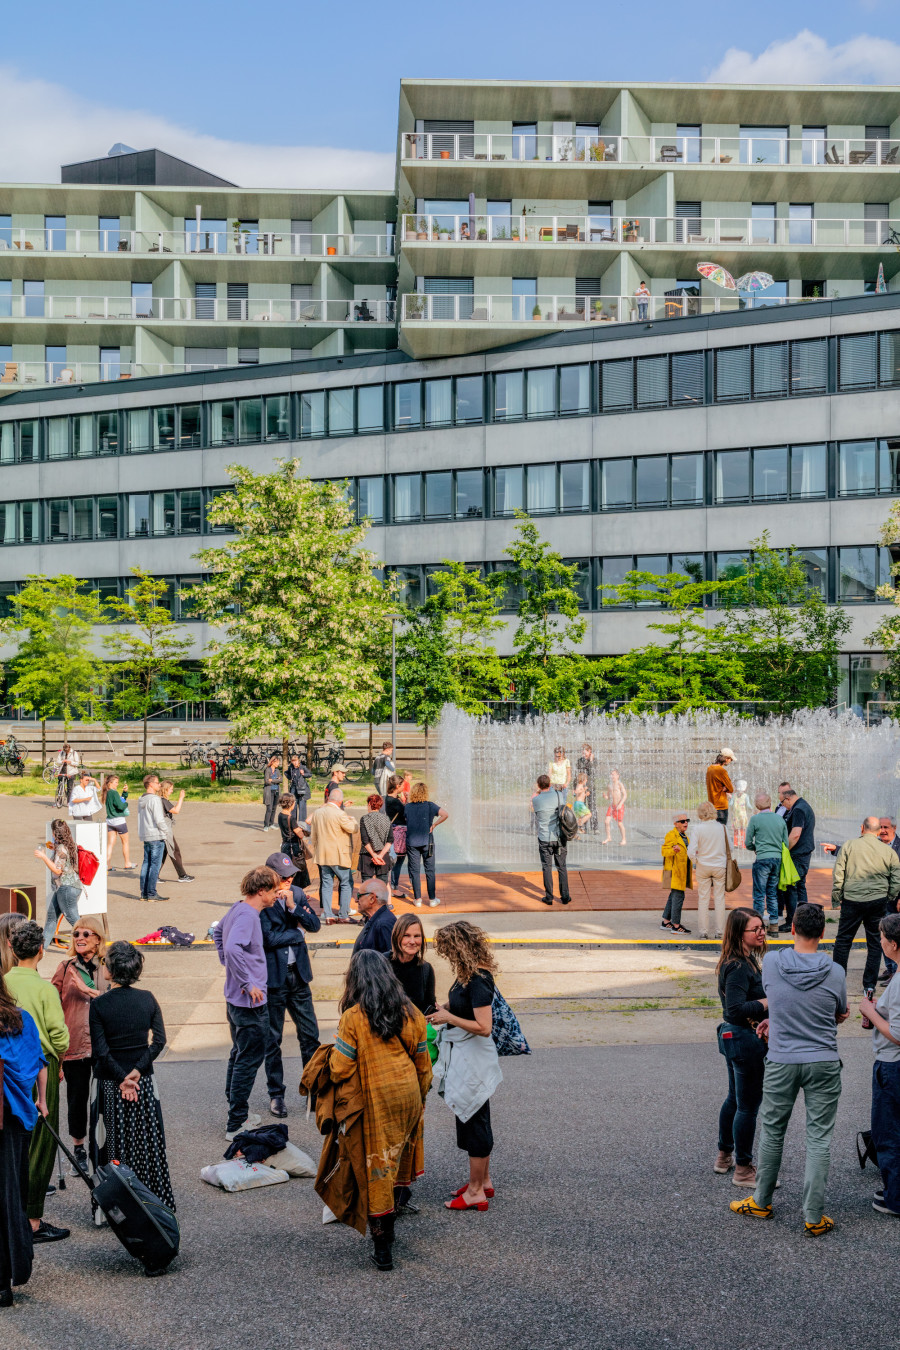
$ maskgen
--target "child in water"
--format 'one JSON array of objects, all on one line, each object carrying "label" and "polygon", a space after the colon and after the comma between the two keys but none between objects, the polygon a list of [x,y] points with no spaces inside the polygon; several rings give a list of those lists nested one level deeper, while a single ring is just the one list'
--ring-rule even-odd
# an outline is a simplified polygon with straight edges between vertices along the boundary
[{"label": "child in water", "polygon": [[746,829],[751,812],[749,799],[747,793],[747,780],[737,780],[735,784],[735,791],[731,796],[731,807],[733,830],[733,842],[735,847],[745,847]]},{"label": "child in water", "polygon": [[587,773],[582,771],[577,774],[574,796],[573,808],[579,827],[579,837],[581,836],[591,817],[591,808],[589,803],[590,793]]}]

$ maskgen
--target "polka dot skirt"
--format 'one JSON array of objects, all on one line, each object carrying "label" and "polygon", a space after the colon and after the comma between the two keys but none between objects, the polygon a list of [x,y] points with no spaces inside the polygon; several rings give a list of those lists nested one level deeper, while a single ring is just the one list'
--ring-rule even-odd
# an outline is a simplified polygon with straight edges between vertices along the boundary
[{"label": "polka dot skirt", "polygon": [[[140,1078],[137,1102],[123,1100],[118,1084],[110,1080],[93,1078],[91,1090],[90,1156],[92,1171],[113,1160],[127,1165],[144,1184],[166,1205],[175,1211],[175,1203],[168,1168],[163,1120],[155,1076],[151,1074]],[[97,1205],[92,1200],[92,1209],[96,1215]]]}]

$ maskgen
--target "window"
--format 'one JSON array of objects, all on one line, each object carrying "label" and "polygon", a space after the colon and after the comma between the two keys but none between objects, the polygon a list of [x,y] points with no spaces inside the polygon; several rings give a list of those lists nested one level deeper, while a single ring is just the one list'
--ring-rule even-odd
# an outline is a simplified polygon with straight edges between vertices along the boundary
[{"label": "window", "polygon": [[792,498],[824,498],[827,494],[827,447],[823,443],[801,446],[792,446],[791,451],[791,477],[790,490]]},{"label": "window", "polygon": [[12,217],[8,214],[0,214],[0,243],[5,244],[8,250],[12,248]]},{"label": "window", "polygon": [[0,423],[0,463],[15,463],[15,424],[11,422]]},{"label": "window", "polygon": [[188,253],[223,253],[227,251],[226,221],[222,219],[200,219],[199,228],[196,218],[184,218],[184,225],[186,236],[185,246]]},{"label": "window", "polygon": [[797,558],[803,568],[806,578],[806,583],[809,590],[818,592],[823,599],[827,599],[827,549],[817,549],[805,548],[797,550]]},{"label": "window", "polygon": [[456,490],[455,513],[456,519],[480,519],[484,513],[484,476],[480,469],[460,470],[456,473]]},{"label": "window", "polygon": [[120,247],[120,242],[124,242],[127,248],[127,240],[121,241],[120,217],[100,216],[98,220],[98,251],[118,251]]},{"label": "window", "polygon": [[382,475],[369,477],[362,477],[357,480],[357,515],[360,520],[369,519],[376,525],[384,522],[384,480]]},{"label": "window", "polygon": [[67,458],[69,456],[68,417],[59,417],[48,419],[47,429],[48,459]]},{"label": "window", "polygon": [[524,507],[524,469],[520,466],[499,467],[494,470],[494,515],[498,517],[510,516]]},{"label": "window", "polygon": [[401,429],[407,427],[419,427],[421,423],[421,387],[419,381],[395,383],[393,387],[394,395],[394,428]]},{"label": "window", "polygon": [[382,385],[358,386],[357,393],[357,431],[382,431],[384,427],[384,409],[383,404],[384,394]]},{"label": "window", "polygon": [[[488,231],[488,239],[509,239],[511,235],[511,202],[507,200],[486,200],[486,213],[489,218]],[[512,291],[515,295],[515,286]]]},{"label": "window", "polygon": [[827,338],[791,342],[790,346],[791,350],[791,394],[824,393],[827,388]]},{"label": "window", "polygon": [[450,425],[452,421],[452,379],[445,379],[425,381],[425,426],[443,426]]},{"label": "window", "polygon": [[715,554],[715,579],[719,581],[725,581],[737,579],[747,575],[749,563],[749,553],[743,552],[723,552]]},{"label": "window", "polygon": [[783,126],[778,127],[754,126],[741,126],[740,131],[740,158],[742,163],[749,164],[769,163],[774,164],[784,163],[787,157],[788,128]]},{"label": "window", "polygon": [[601,510],[614,510],[630,508],[633,503],[633,459],[629,457],[620,459],[608,459],[603,461],[601,467]]},{"label": "window", "polygon": [[421,518],[421,474],[416,474],[395,475],[393,482],[393,519],[397,522],[417,520]]},{"label": "window", "polygon": [[121,351],[119,347],[99,347],[100,380],[106,381],[119,379],[121,372]]},{"label": "window", "polygon": [[240,399],[238,406],[238,431],[239,439],[242,444],[254,444],[262,441],[262,399],[258,398]]},{"label": "window", "polygon": [[839,495],[843,497],[859,495],[872,495],[876,493],[878,482],[877,453],[877,441],[845,442],[841,443],[839,449]]},{"label": "window", "polygon": [[[12,280],[0,280],[0,317],[10,317],[12,313]],[[9,354],[7,359],[11,359],[12,352],[10,347]]]},{"label": "window", "polygon": [[559,413],[562,416],[570,415],[589,414],[591,405],[590,390],[590,366],[586,364],[581,365],[561,366],[559,373]]},{"label": "window", "polygon": [[668,403],[668,356],[638,357],[636,364],[636,382],[637,408],[642,409],[666,407]]},{"label": "window", "polygon": [[211,403],[209,411],[209,426],[210,444],[214,446],[235,445],[235,404],[233,400]]},{"label": "window", "polygon": [[[500,598],[500,607],[503,612],[516,612],[524,596],[524,591],[520,584],[508,579],[502,590]],[[514,566],[513,562],[501,561],[494,564],[493,571],[501,574],[511,572]]]},{"label": "window", "polygon": [[328,427],[329,435],[336,436],[352,434],[354,427],[353,388],[349,389],[332,390],[328,392]]},{"label": "window", "polygon": [[813,204],[797,204],[791,203],[789,207],[789,243],[793,245],[811,245],[813,241]]},{"label": "window", "polygon": [[66,216],[45,215],[44,219],[45,239],[45,249],[49,251],[66,251]]},{"label": "window", "polygon": [[587,461],[571,463],[563,463],[560,467],[560,511],[565,512],[575,512],[584,513],[590,511],[590,466]]},{"label": "window", "polygon": [[480,376],[456,377],[456,420],[457,424],[479,423],[483,421],[483,380]]},{"label": "window", "polygon": [[879,491],[883,493],[896,494],[900,493],[900,440],[880,440],[879,445]]},{"label": "window", "polygon": [[[668,555],[639,555],[635,557],[635,570],[661,577],[666,575],[668,571]],[[646,608],[659,607],[659,602],[655,602],[652,598],[636,601],[636,608]]]},{"label": "window", "polygon": [[698,163],[701,159],[701,126],[694,124],[677,124],[676,129],[676,135],[678,139],[678,148],[681,152],[683,163]]},{"label": "window", "polygon": [[756,244],[775,244],[775,203],[751,203],[751,243]]},{"label": "window", "polygon": [[633,404],[633,361],[629,359],[603,362],[601,368],[601,403],[603,412],[631,411]]},{"label": "window", "polygon": [[70,504],[68,497],[58,499],[51,499],[48,503],[48,542],[68,541],[69,535]]},{"label": "window", "polygon": [[579,609],[590,610],[592,603],[592,567],[590,559],[582,558],[563,558],[564,565],[575,567],[573,586],[577,596]]},{"label": "window", "polygon": [[818,165],[826,163],[825,157],[827,134],[827,126],[803,126],[802,131],[802,163],[807,164]]},{"label": "window", "polygon": [[531,514],[548,514],[555,513],[557,509],[557,496],[556,487],[557,471],[555,463],[548,465],[530,465],[526,467],[527,489],[527,511]]},{"label": "window", "polygon": [[24,317],[44,317],[44,282],[40,280],[24,280],[23,285],[24,307]]},{"label": "window", "polygon": [[183,490],[178,493],[179,501],[179,532],[183,534],[200,534],[202,527],[202,492],[198,490]]},{"label": "window", "polygon": [[92,496],[72,499],[72,539],[78,541],[92,540],[94,534],[93,525],[94,504]]},{"label": "window", "polygon": [[606,557],[601,559],[601,606],[616,606],[616,594],[608,589],[622,584],[628,572],[634,570],[634,560],[632,556]]},{"label": "window", "polygon": [[198,320],[214,320],[216,316],[216,283],[210,283],[194,282],[194,312],[193,317]]},{"label": "window", "polygon": [[842,336],[838,338],[838,383],[841,390],[867,389],[876,387],[876,371],[877,335],[873,333]]},{"label": "window", "polygon": [[131,282],[132,310],[133,316],[137,319],[154,317],[153,308],[153,297],[152,282]]},{"label": "window", "polygon": [[671,358],[670,402],[673,407],[688,405],[701,405],[705,402],[704,383],[704,353],[700,352],[674,353]]},{"label": "window", "polygon": [[153,445],[154,450],[166,450],[173,449],[175,444],[175,408],[170,406],[151,410]]},{"label": "window", "polygon": [[138,452],[148,450],[152,445],[151,432],[151,411],[146,409],[128,411],[127,415],[127,438],[126,447],[129,452]]},{"label": "window", "polygon": [[745,400],[750,398],[750,349],[746,347],[717,349],[715,357],[716,401],[721,402]]},{"label": "window", "polygon": [[300,433],[302,438],[319,437],[324,436],[325,426],[325,396],[323,391],[301,393],[300,404],[300,416],[301,420]]},{"label": "window", "polygon": [[788,343],[777,343],[757,346],[753,350],[753,398],[786,397],[788,392]]},{"label": "window", "polygon": [[686,577],[689,581],[699,583],[705,581],[705,556],[701,553],[688,553],[684,554],[671,555],[670,571]]},{"label": "window", "polygon": [[418,605],[422,603],[422,583],[421,568],[417,565],[410,566],[398,566],[388,569],[398,582],[398,602],[405,606]]},{"label": "window", "polygon": [[749,500],[749,482],[750,452],[745,450],[716,453],[716,504],[726,504],[734,502],[744,502]]},{"label": "window", "polygon": [[139,537],[150,536],[150,511],[151,495],[146,494],[132,494],[127,498],[128,520],[128,537]]},{"label": "window", "polygon": [[555,366],[544,369],[527,371],[527,414],[529,418],[537,418],[554,416],[556,412],[556,392],[557,372]]},{"label": "window", "polygon": [[118,512],[119,504],[117,496],[100,496],[97,502],[97,512],[98,524],[97,535],[98,539],[116,539],[119,534],[119,527]]},{"label": "window", "polygon": [[452,514],[452,474],[448,472],[425,473],[425,520],[448,520]]},{"label": "window", "polygon": [[230,320],[241,320],[246,321],[248,317],[248,300],[249,292],[248,283],[234,282],[228,282],[226,290],[226,317]]},{"label": "window", "polygon": [[704,458],[702,454],[671,455],[671,482],[670,499],[673,506],[702,505],[704,500],[704,489],[703,474]]},{"label": "window", "polygon": [[667,455],[659,456],[641,456],[636,459],[636,508],[643,508],[665,506],[668,502],[668,464]]},{"label": "window", "polygon": [[45,345],[45,355],[46,377],[48,381],[54,383],[60,380],[67,363],[67,350],[65,345]]},{"label": "window", "polygon": [[[72,454],[76,457],[83,457],[95,455],[97,447],[95,437],[94,415],[89,414],[72,417]],[[110,417],[109,413],[101,416]]]},{"label": "window", "polygon": [[522,417],[524,408],[524,372],[497,373],[494,378],[494,420],[514,420]]},{"label": "window", "polygon": [[512,308],[511,319],[518,321],[532,319],[537,303],[537,278],[512,278]]},{"label": "window", "polygon": [[515,160],[533,160],[537,158],[537,123],[524,123],[512,122],[512,149],[511,158]]},{"label": "window", "polygon": [[[290,439],[290,395],[269,395],[265,401],[266,429],[266,441]],[[349,396],[350,416],[350,428],[352,432],[352,418],[353,414],[352,397],[353,390],[343,391]]]},{"label": "window", "polygon": [[788,495],[788,450],[786,446],[757,449],[753,450],[753,501],[786,500]]},{"label": "window", "polygon": [[883,332],[879,336],[879,387],[892,387],[900,384],[900,333]]},{"label": "window", "polygon": [[179,411],[180,429],[179,444],[181,448],[191,448],[198,447],[202,444],[201,427],[201,405],[181,405]]},{"label": "window", "polygon": [[878,558],[879,550],[875,547],[838,548],[838,600],[842,603],[872,603],[877,599],[876,590],[881,581],[878,570]]},{"label": "window", "polygon": [[40,538],[40,502],[32,500],[19,503],[18,543],[38,542]]}]

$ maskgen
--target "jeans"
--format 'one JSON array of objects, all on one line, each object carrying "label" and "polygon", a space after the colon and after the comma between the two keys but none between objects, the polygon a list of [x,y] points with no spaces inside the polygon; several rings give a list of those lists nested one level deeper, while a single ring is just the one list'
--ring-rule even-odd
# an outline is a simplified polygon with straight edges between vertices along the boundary
[{"label": "jeans", "polygon": [[833,951],[833,960],[847,970],[848,960],[852,942],[861,924],[864,928],[867,945],[867,953],[863,978],[863,988],[874,988],[880,968],[882,952],[880,937],[879,922],[886,912],[887,899],[864,903],[842,900],[839,923]]},{"label": "jeans", "polygon": [[641,299],[639,298],[637,302],[638,317],[639,321],[647,319],[649,307],[649,299]]},{"label": "jeans", "polygon": [[43,939],[45,948],[49,948],[57,928],[60,917],[64,917],[74,927],[78,919],[78,903],[81,893],[81,887],[61,885],[51,892],[47,907]]},{"label": "jeans", "polygon": [[165,855],[165,840],[155,840],[144,843],[144,856],[140,874],[140,893],[142,900],[156,895],[158,878]]},{"label": "jeans", "polygon": [[871,1133],[878,1157],[878,1164],[884,1184],[885,1201],[889,1208],[900,1213],[900,1063],[876,1060],[873,1066],[873,1077],[871,1115]]},{"label": "jeans", "polygon": [[264,788],[264,803],[265,809],[264,824],[264,828],[268,828],[274,825],[279,803],[280,793],[278,789]]},{"label": "jeans", "polygon": [[674,924],[680,925],[681,921],[681,916],[685,895],[685,890],[671,889],[670,890],[662,918],[669,921]]},{"label": "jeans", "polygon": [[753,1194],[757,1205],[770,1206],[781,1164],[785,1132],[798,1094],[803,1090],[806,1113],[806,1155],[803,1194],[803,1211],[806,1222],[817,1223],[824,1215],[824,1195],[830,1164],[830,1144],[836,1118],[841,1089],[841,1066],[838,1060],[810,1063],[785,1064],[766,1061],[761,1112],[762,1129],[758,1153],[757,1182]]},{"label": "jeans", "polygon": [[295,964],[287,967],[285,983],[280,988],[267,990],[269,1029],[269,1041],[265,1059],[268,1095],[272,1098],[285,1095],[284,1075],[281,1048],[285,1017],[285,1011],[289,1012],[296,1029],[302,1060],[304,1067],[319,1046],[319,1032],[310,985],[300,978]]},{"label": "jeans", "polygon": [[227,1132],[242,1126],[248,1115],[250,1093],[253,1087],[258,1069],[265,1059],[269,1040],[269,1021],[266,1003],[250,1007],[246,1007],[225,1003],[232,1040],[232,1047],[227,1065],[225,1090],[229,1105]]},{"label": "jeans", "polygon": [[545,896],[549,899],[553,899],[553,868],[554,862],[558,875],[558,880],[561,900],[568,902],[570,898],[567,871],[567,847],[564,841],[538,841]]},{"label": "jeans", "polygon": [[352,868],[328,865],[323,863],[319,865],[320,879],[320,901],[325,917],[334,917],[332,901],[335,878],[339,884],[339,918],[348,919],[352,887]]},{"label": "jeans", "polygon": [[398,888],[401,872],[405,861],[407,861],[407,867],[409,871],[408,856],[406,853],[397,856],[396,860],[392,866],[390,876],[390,883],[392,891]]},{"label": "jeans", "polygon": [[709,933],[709,899],[711,890],[715,909],[716,931],[721,934],[724,930],[726,915],[725,892],[725,866],[713,868],[698,862],[695,871],[698,894],[698,927],[701,935]]},{"label": "jeans", "polygon": [[718,1144],[719,1151],[728,1154],[734,1152],[737,1166],[752,1165],[753,1145],[758,1111],[762,1100],[765,1065],[765,1047],[752,1030],[725,1022],[718,1027],[719,1050],[726,1060],[728,1070],[729,1086],[728,1095],[720,1110]]},{"label": "jeans", "polygon": [[[779,915],[777,885],[780,874],[781,858],[764,858],[755,860],[752,867],[753,899],[753,910],[771,925],[777,925]],[[766,920],[766,910],[769,914]]]},{"label": "jeans", "polygon": [[429,899],[434,899],[436,895],[434,849],[429,845],[421,846],[408,843],[407,848],[408,864],[414,899],[420,899],[420,867],[424,864],[427,890]]},{"label": "jeans", "polygon": [[811,860],[811,855],[798,857],[792,854],[792,860],[799,875],[798,881],[785,889],[784,894],[785,916],[786,922],[791,923],[796,909],[798,905],[808,903],[808,899],[806,887],[806,878]]}]

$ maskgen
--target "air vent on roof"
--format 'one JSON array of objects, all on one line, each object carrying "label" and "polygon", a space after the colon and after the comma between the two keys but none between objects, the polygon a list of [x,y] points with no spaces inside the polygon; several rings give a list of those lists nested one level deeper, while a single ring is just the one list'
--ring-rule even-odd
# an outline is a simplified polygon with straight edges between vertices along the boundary
[{"label": "air vent on roof", "polygon": [[112,157],[122,155],[136,153],[135,149],[121,142],[117,142],[107,151],[108,157]]}]

